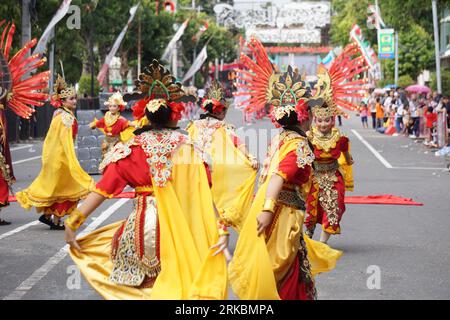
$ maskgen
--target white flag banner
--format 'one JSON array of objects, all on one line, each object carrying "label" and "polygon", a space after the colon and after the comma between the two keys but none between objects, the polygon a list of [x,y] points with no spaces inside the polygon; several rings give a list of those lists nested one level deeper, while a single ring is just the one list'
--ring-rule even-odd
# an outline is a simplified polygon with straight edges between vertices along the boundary
[{"label": "white flag banner", "polygon": [[175,34],[167,46],[161,58],[161,60],[169,61],[167,60],[169,60],[174,49],[177,41],[179,40],[184,33],[189,21],[189,19],[186,19],[181,26],[180,26]]},{"label": "white flag banner", "polygon": [[134,19],[137,12],[137,10],[140,4],[140,1],[139,3],[130,9],[130,16],[128,21],[124,28],[122,30],[118,37],[114,43],[113,46],[108,54],[105,59],[105,61],[97,77],[97,79],[100,84],[103,83],[104,79],[109,68],[109,66],[113,58],[116,54],[121,44],[130,25]]},{"label": "white flag banner", "polygon": [[207,58],[207,45],[205,45],[199,54],[196,58],[190,69],[187,72],[183,78],[182,83],[183,83],[195,75],[198,70],[199,70],[206,60]]},{"label": "white flag banner", "polygon": [[51,35],[52,30],[55,26],[67,13],[69,9],[72,0],[63,0],[63,1],[59,8],[46,28],[44,32],[38,42],[33,52],[33,55],[38,54],[44,53],[46,49],[47,43]]}]

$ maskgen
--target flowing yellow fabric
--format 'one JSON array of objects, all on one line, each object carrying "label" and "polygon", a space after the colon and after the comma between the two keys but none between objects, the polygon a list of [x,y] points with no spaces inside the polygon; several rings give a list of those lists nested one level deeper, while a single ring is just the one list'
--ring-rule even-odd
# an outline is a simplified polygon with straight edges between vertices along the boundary
[{"label": "flowing yellow fabric", "polygon": [[218,241],[218,235],[211,193],[208,184],[206,172],[202,162],[194,152],[191,145],[186,144],[179,149],[173,159],[172,179],[163,187],[153,187],[157,203],[160,232],[160,248],[161,270],[152,288],[142,289],[117,285],[107,280],[113,266],[110,258],[112,238],[116,230],[120,227],[120,223],[116,223],[103,228],[78,240],[84,253],[78,255],[74,252],[70,251],[71,256],[91,285],[106,299],[225,299],[227,295],[227,279],[226,262],[223,254],[212,256],[214,250],[208,249]]},{"label": "flowing yellow fabric", "polygon": [[[278,220],[266,245],[265,236],[257,236],[257,217],[262,210],[264,204],[266,191],[270,180],[270,176],[278,171],[278,164],[289,153],[297,149],[298,139],[294,139],[285,142],[273,155],[269,168],[269,175],[258,191],[242,230],[232,260],[229,265],[229,278],[233,291],[240,299],[249,300],[280,300],[277,289],[277,282],[284,277],[296,254],[293,249],[298,247],[297,242],[301,234],[304,213],[299,210],[295,210],[283,205]],[[312,274],[329,271],[333,269],[342,252],[332,249],[326,245],[305,237],[308,251],[308,258],[312,267]]]},{"label": "flowing yellow fabric", "polygon": [[[211,139],[211,146],[210,150],[206,150],[211,157],[212,165],[211,171],[212,183],[212,191],[214,202],[218,210],[223,213],[223,218],[228,221],[239,231],[242,227],[251,205],[257,173],[252,167],[250,162],[244,154],[234,144],[225,127],[216,129]],[[196,141],[199,134],[199,128],[194,124],[187,128],[188,133],[193,141]]]},{"label": "flowing yellow fabric", "polygon": [[[342,152],[338,160],[339,166],[339,170],[341,173],[344,179],[345,187],[346,191],[353,191],[354,189],[354,182],[352,166],[347,164],[345,157],[343,153]],[[349,143],[349,154],[350,152],[350,141]]]},{"label": "flowing yellow fabric", "polygon": [[135,136],[134,133],[134,132],[136,129],[135,125],[136,126],[137,126],[141,127],[148,124],[149,122],[147,118],[145,117],[144,117],[139,120],[135,120],[130,123],[133,125],[134,125],[129,127],[120,133],[120,137],[121,141],[125,143]]},{"label": "flowing yellow fabric", "polygon": [[39,208],[44,207],[48,207],[57,202],[72,201],[77,201],[85,197],[94,186],[94,181],[81,167],[76,157],[72,133],[72,126],[69,124],[64,124],[62,117],[65,116],[64,111],[54,117],[51,124],[43,145],[42,162],[42,167],[38,176],[28,188],[16,194],[17,200],[24,208],[28,210],[33,206]]}]

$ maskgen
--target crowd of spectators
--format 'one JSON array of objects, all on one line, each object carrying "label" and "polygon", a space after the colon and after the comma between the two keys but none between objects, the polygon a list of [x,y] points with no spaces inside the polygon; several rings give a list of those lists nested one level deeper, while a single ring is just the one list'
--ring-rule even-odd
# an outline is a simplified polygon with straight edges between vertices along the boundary
[{"label": "crowd of spectators", "polygon": [[372,129],[385,134],[388,128],[394,128],[393,136],[404,135],[413,139],[424,138],[424,144],[431,147],[437,147],[437,138],[436,131],[438,118],[438,114],[445,111],[447,115],[447,128],[450,128],[450,105],[449,98],[435,92],[428,94],[420,94],[407,92],[401,88],[392,89],[384,93],[380,93],[374,90],[366,100],[361,103],[360,110],[361,120],[364,128],[368,128],[368,118],[371,118]]}]

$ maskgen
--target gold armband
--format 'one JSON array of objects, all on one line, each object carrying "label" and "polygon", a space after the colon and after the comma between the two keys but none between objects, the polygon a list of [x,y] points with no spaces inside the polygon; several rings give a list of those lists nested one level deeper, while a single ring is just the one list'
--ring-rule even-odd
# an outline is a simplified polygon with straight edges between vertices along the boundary
[{"label": "gold armband", "polygon": [[229,232],[227,227],[221,219],[220,218],[217,222],[217,224],[219,236],[228,235],[229,235]]},{"label": "gold armband", "polygon": [[74,231],[75,231],[83,224],[86,219],[86,218],[78,209],[74,209],[74,210],[66,220],[65,223],[68,227]]},{"label": "gold armband", "polygon": [[275,212],[276,201],[272,199],[266,199],[264,203],[263,210],[263,211],[267,211],[272,213],[276,213]]}]

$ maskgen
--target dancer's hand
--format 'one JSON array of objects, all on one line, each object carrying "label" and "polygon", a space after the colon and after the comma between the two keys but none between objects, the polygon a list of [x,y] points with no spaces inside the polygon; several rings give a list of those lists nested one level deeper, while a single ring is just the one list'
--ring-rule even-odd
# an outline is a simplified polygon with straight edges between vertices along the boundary
[{"label": "dancer's hand", "polygon": [[209,248],[211,249],[218,248],[216,252],[212,255],[214,256],[226,250],[226,252],[224,252],[225,256],[229,255],[228,248],[229,239],[229,235],[223,235],[221,236],[220,236],[218,241],[217,244],[216,244]]},{"label": "dancer's hand", "polygon": [[257,228],[258,236],[265,232],[266,228],[272,223],[273,217],[273,213],[272,213],[268,211],[263,211],[258,215],[257,220]]},{"label": "dancer's hand", "polygon": [[82,251],[80,246],[79,245],[76,240],[76,233],[70,228],[66,225],[65,228],[65,240],[67,244],[69,244],[72,249],[78,252],[80,252]]},{"label": "dancer's hand", "polygon": [[255,159],[251,161],[251,165],[254,170],[258,171],[260,166],[257,160]]}]

